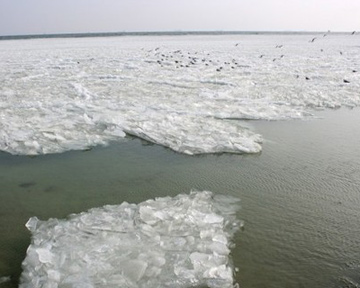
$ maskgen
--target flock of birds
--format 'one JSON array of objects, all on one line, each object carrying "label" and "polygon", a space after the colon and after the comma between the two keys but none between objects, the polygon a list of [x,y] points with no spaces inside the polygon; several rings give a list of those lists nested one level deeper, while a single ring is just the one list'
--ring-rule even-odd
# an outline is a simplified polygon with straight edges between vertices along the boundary
[{"label": "flock of birds", "polygon": [[[157,59],[155,62],[161,66],[162,67],[171,65],[175,64],[175,68],[189,68],[189,67],[201,64],[205,66],[215,66],[216,71],[220,72],[222,70],[227,66],[232,69],[234,69],[237,67],[244,67],[244,65],[240,65],[236,59],[234,59],[220,63],[220,60],[214,60],[210,59],[210,53],[208,53],[204,56],[202,56],[197,52],[192,53],[188,52],[187,53],[180,50],[164,53],[156,52],[160,49],[159,47],[155,49],[147,52],[155,52],[154,55]],[[146,62],[154,62],[153,60],[149,60]]]},{"label": "flock of birds", "polygon": [[[161,67],[168,66],[173,66],[177,69],[182,68],[188,68],[193,66],[200,65],[206,66],[214,68],[216,72],[220,72],[227,68],[228,69],[245,68],[250,66],[246,65],[241,65],[237,59],[233,59],[226,61],[214,60],[210,58],[210,54],[202,55],[197,52],[191,53],[178,50],[167,52],[162,51],[159,46],[157,48],[147,51],[149,57],[151,52],[153,57],[152,60],[146,60],[146,62],[151,63],[155,63]],[[285,54],[281,54],[280,56],[272,59],[273,62],[280,60],[285,57]],[[315,37],[311,39],[310,38],[309,43],[313,43],[318,40],[318,37]],[[279,50],[285,46],[281,44],[274,47]],[[266,54],[261,54],[258,58],[266,58]],[[343,79],[343,83],[350,83],[350,81],[346,79]],[[325,37],[331,32],[329,31],[322,35]],[[311,77],[305,76],[305,80],[311,80]],[[350,35],[355,35],[357,31],[353,31]],[[352,72],[355,73],[358,71],[353,68]],[[344,55],[342,51],[339,51],[340,55]],[[236,47],[241,43],[236,43],[235,45]],[[296,74],[296,78],[300,78],[300,76]],[[325,50],[320,49],[321,53]]]}]

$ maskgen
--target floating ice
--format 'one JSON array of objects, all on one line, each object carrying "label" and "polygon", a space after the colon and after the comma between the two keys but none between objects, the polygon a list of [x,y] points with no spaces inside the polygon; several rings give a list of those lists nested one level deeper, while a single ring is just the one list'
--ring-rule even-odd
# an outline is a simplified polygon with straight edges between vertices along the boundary
[{"label": "floating ice", "polygon": [[204,191],[152,200],[148,200],[137,205],[124,202],[120,205],[112,205],[92,209],[86,212],[71,216],[65,220],[52,219],[41,221],[35,217],[30,218],[26,225],[32,234],[32,240],[22,265],[23,269],[20,287],[134,287],[159,288],[164,287],[181,288],[205,285],[211,288],[229,288],[234,286],[234,272],[230,257],[231,239],[242,223],[236,219],[236,212],[239,207],[237,198],[221,195],[214,195],[210,192]]},{"label": "floating ice", "polygon": [[[190,154],[227,152],[236,153],[255,153],[261,151],[261,136],[242,126],[239,120],[270,120],[299,119],[311,115],[311,108],[333,108],[344,106],[354,107],[360,105],[360,74],[356,66],[360,59],[358,36],[330,34],[320,41],[309,43],[309,35],[261,35],[156,37],[156,46],[152,37],[130,37],[71,39],[44,39],[0,41],[0,150],[13,154],[31,155],[63,152],[69,150],[84,149],[97,145],[105,145],[111,141],[123,141],[127,133],[170,148],[178,152]],[[233,44],[241,41],[241,48]],[[275,47],[282,42],[281,50]]]},{"label": "floating ice", "polygon": [[11,280],[10,276],[2,276],[4,277],[0,277],[0,284],[8,282]]}]

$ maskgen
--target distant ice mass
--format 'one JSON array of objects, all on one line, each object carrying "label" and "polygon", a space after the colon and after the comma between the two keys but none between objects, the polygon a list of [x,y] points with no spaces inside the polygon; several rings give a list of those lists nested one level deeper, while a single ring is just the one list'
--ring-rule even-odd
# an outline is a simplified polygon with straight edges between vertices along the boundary
[{"label": "distant ice mass", "polygon": [[57,287],[92,287],[177,288],[196,287],[225,288],[236,287],[233,276],[234,271],[230,256],[231,240],[234,234],[243,225],[236,217],[239,199],[223,195],[215,195],[209,191],[197,192],[193,191],[189,194],[181,194],[175,197],[156,198],[155,200],[148,200],[137,205],[124,202],[120,205],[109,205],[71,216],[65,220],[53,219],[42,221],[35,217],[30,218],[26,225],[33,235],[23,265],[23,272],[20,279],[20,288]]},{"label": "distant ice mass", "polygon": [[360,74],[357,68],[360,61],[359,37],[352,35],[330,34],[317,41],[309,42],[314,35],[258,35],[186,36],[143,36],[103,38],[42,39],[0,41],[0,150],[13,154],[34,155],[85,149],[97,145],[105,145],[112,141],[126,141],[125,135],[133,135],[186,154],[217,153],[258,153],[261,149],[262,136],[243,125],[243,121],[300,119],[311,116],[313,109],[336,108],[342,106],[354,107],[360,104]]}]

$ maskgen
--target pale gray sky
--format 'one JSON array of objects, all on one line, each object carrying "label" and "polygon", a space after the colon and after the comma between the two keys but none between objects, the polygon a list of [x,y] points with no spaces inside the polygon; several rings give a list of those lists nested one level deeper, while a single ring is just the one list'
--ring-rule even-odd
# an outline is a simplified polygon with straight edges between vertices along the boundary
[{"label": "pale gray sky", "polygon": [[97,32],[148,31],[230,30],[247,31],[305,31],[360,31],[360,0],[0,0],[0,35]]}]

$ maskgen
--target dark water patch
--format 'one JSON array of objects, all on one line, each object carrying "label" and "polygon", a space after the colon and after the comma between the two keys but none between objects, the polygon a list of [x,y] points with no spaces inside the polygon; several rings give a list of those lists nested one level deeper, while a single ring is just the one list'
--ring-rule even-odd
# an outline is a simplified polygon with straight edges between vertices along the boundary
[{"label": "dark water patch", "polygon": [[36,185],[36,183],[34,182],[22,182],[24,183],[20,183],[18,186],[22,188],[28,188]]}]

